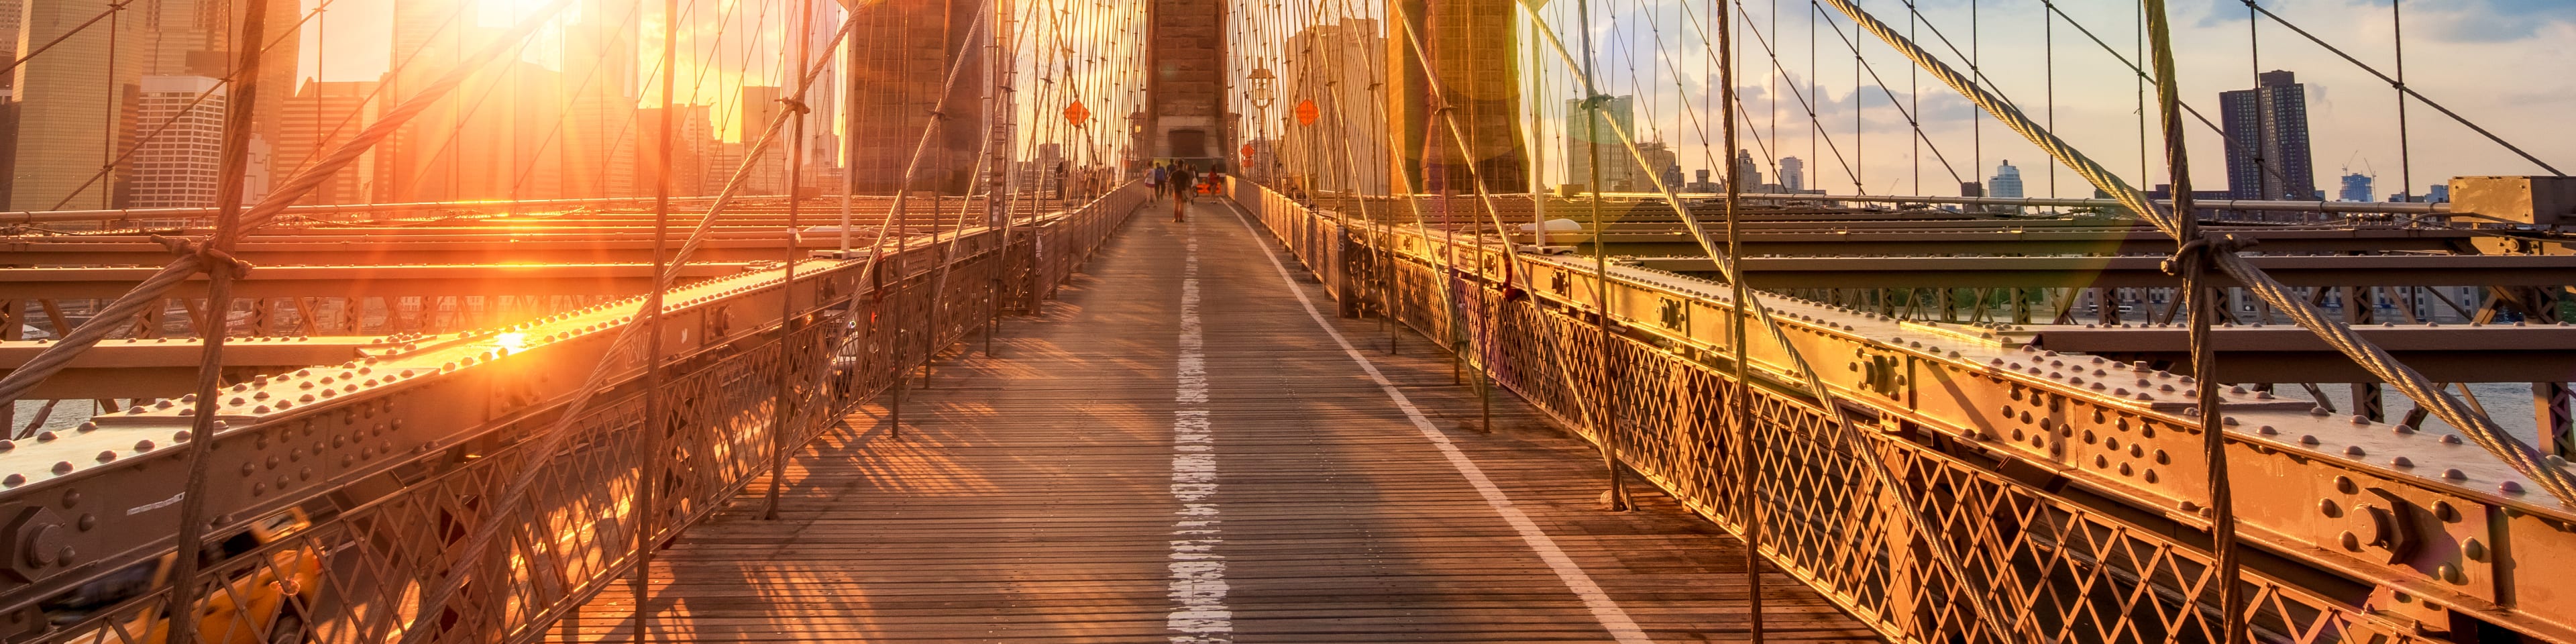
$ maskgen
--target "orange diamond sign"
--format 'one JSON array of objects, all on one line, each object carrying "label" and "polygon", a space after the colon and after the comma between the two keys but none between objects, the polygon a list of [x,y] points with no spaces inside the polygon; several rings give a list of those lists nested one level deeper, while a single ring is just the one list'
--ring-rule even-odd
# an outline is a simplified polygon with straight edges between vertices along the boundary
[{"label": "orange diamond sign", "polygon": [[1250,160],[1255,154],[1255,147],[1249,143],[1247,143],[1241,146],[1240,151],[1243,157]]},{"label": "orange diamond sign", "polygon": [[1319,109],[1311,98],[1302,101],[1295,109],[1295,116],[1300,124],[1311,126],[1319,119]]},{"label": "orange diamond sign", "polygon": [[1063,116],[1070,124],[1079,125],[1088,120],[1091,112],[1080,101],[1076,101],[1063,110]]}]

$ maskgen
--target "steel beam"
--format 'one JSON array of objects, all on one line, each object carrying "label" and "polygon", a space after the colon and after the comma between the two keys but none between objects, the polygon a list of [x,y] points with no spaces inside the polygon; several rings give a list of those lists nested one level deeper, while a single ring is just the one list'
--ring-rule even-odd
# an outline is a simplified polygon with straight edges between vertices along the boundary
[{"label": "steel beam", "polygon": [[[239,298],[458,296],[491,295],[532,296],[620,296],[643,292],[650,287],[650,265],[635,264],[584,264],[408,265],[259,266],[233,284],[234,295]],[[114,268],[0,268],[0,300],[114,298],[159,269],[118,267]],[[737,262],[692,263],[678,270],[682,282],[743,272],[753,264]],[[172,292],[171,297],[202,298],[205,279],[202,273]],[[770,248],[773,259],[778,249],[773,241]]]},{"label": "steel beam", "polygon": [[[1819,288],[2179,288],[2180,279],[2162,271],[2163,257],[2141,256],[2093,257],[1748,257],[1743,265],[1753,286],[1766,289]],[[2254,256],[2248,260],[2290,286],[2526,286],[2550,288],[2576,284],[2576,256],[2517,255],[2473,256],[2409,254],[2385,255]],[[1630,265],[1700,277],[1714,276],[1716,269],[1710,259],[1689,257],[1656,257],[1630,260]],[[2211,287],[2242,286],[2226,276],[2210,276]]]}]

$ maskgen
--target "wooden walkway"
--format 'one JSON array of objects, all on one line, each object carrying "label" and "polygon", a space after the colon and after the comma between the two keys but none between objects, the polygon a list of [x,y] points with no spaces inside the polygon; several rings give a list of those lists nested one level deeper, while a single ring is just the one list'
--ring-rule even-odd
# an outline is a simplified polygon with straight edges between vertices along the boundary
[{"label": "wooden walkway", "polygon": [[[685,534],[654,567],[649,642],[1386,642],[1743,641],[1747,592],[1739,544],[1646,487],[1632,485],[1640,510],[1614,514],[1597,509],[1604,474],[1597,454],[1497,391],[1495,434],[1478,434],[1475,390],[1451,384],[1450,362],[1409,334],[1392,357],[1377,320],[1341,320],[1301,268],[1274,265],[1272,245],[1226,209],[1203,205],[1182,225],[1149,206],[1040,317],[1008,319],[991,358],[973,350],[944,358],[927,388],[911,391],[898,433],[871,407],[793,461],[779,521],[765,521],[755,492]],[[1762,587],[1772,640],[1875,641],[1874,635],[1802,585],[1773,573]],[[561,641],[633,642],[630,596],[622,582],[549,632]],[[1348,351],[1286,287],[1293,283],[1353,349]]]}]

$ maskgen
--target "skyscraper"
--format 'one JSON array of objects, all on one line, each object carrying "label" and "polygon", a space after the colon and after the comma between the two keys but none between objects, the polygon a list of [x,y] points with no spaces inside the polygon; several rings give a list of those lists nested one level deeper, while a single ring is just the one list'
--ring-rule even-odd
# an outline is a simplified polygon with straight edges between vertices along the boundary
[{"label": "skyscraper", "polygon": [[2019,169],[2005,159],[1997,168],[1994,176],[1989,179],[1987,192],[1989,196],[2000,198],[2024,198],[2024,188]]},{"label": "skyscraper", "polygon": [[564,198],[631,197],[650,195],[651,178],[638,170],[636,138],[654,134],[637,115],[637,47],[634,33],[638,3],[586,0],[578,23],[565,30],[562,72],[567,83],[566,118],[561,130]]},{"label": "skyscraper", "polygon": [[154,76],[141,77],[138,122],[145,131],[159,130],[159,134],[141,143],[132,160],[131,206],[139,208],[207,207],[215,205],[228,94],[217,79],[198,76]]},{"label": "skyscraper", "polygon": [[[975,71],[985,52],[984,46],[959,46],[986,37],[990,29],[970,30],[977,8],[975,3],[892,2],[872,5],[855,26],[849,40],[859,44],[860,62],[851,72],[851,109],[856,111],[855,153],[849,171],[860,194],[887,194],[906,189],[962,193],[968,188],[976,154],[988,132]],[[924,131],[934,126],[932,111],[945,94],[948,100],[929,149],[924,152],[911,186],[900,185]],[[952,62],[967,70],[953,87],[944,88]]]},{"label": "skyscraper", "polygon": [[11,169],[10,210],[117,208],[121,176],[99,174],[122,150],[131,137],[142,65],[133,45],[142,33],[140,20],[106,21],[72,33],[91,17],[110,9],[110,0],[43,0],[25,2],[18,44],[60,42],[12,70],[12,100],[18,120]]},{"label": "skyscraper", "polygon": [[2364,202],[2373,200],[2373,176],[2351,172],[2341,177],[2341,188],[2339,192],[2339,200],[2353,202]]},{"label": "skyscraper", "polygon": [[1806,189],[1803,160],[1797,157],[1784,157],[1779,160],[1780,183],[1787,192],[1798,193]]},{"label": "skyscraper", "polygon": [[1757,163],[1748,151],[1740,149],[1736,158],[1735,163],[1743,185],[1741,190],[1745,192],[1759,192],[1764,183],[1762,174]]},{"label": "skyscraper", "polygon": [[[376,111],[366,100],[378,85],[372,81],[316,81],[308,79],[290,100],[285,101],[283,134],[274,148],[274,178],[281,180],[290,177],[374,122]],[[355,164],[336,173],[299,202],[327,204],[362,203],[368,201],[374,178],[374,152],[360,156]]]},{"label": "skyscraper", "polygon": [[[1283,151],[1287,167],[1318,168],[1314,186],[1328,190],[1356,190],[1369,194],[1387,194],[1389,178],[1386,129],[1377,117],[1384,108],[1375,98],[1383,93],[1386,39],[1379,21],[1349,17],[1335,24],[1310,26],[1287,39],[1290,64],[1280,72],[1284,89],[1274,113],[1291,112]],[[1313,100],[1317,119],[1312,125],[1296,124],[1293,115],[1300,101]]]},{"label": "skyscraper", "polygon": [[[780,87],[746,85],[739,89],[738,122],[737,133],[739,144],[746,153],[752,145],[756,144],[771,124],[784,110],[779,100],[782,95]],[[789,130],[782,128],[773,144],[758,155],[738,194],[751,195],[781,195],[789,193],[786,187],[786,167]],[[719,170],[728,180],[736,168],[724,167]]]},{"label": "skyscraper", "polygon": [[1566,100],[1567,164],[1567,183],[1593,184],[1593,159],[1596,152],[1601,164],[1598,185],[1592,189],[1615,191],[1644,189],[1643,167],[1620,141],[1619,132],[1626,132],[1631,137],[1637,136],[1633,120],[1634,96],[1606,97],[1596,109],[1586,109],[1580,99]]},{"label": "skyscraper", "polygon": [[2220,106],[2228,143],[2226,153],[2230,195],[2237,200],[2311,200],[2319,198],[2315,185],[2303,84],[2296,82],[2293,72],[2276,70],[2259,74],[2257,88],[2222,92]]}]

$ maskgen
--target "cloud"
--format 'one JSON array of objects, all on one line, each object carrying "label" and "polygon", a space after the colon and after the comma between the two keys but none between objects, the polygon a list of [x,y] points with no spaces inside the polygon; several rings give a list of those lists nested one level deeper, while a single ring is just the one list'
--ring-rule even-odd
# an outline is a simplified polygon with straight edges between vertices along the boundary
[{"label": "cloud", "polygon": [[[2538,37],[2550,26],[2576,25],[2576,3],[2563,0],[2407,0],[2404,9],[2411,39],[2422,38],[2448,43],[2497,43],[2521,41]],[[2383,24],[2390,15],[2386,10],[2396,0],[2268,0],[2263,6],[2293,23],[2315,32],[2318,28],[2307,16],[2364,12],[2369,20]],[[2194,24],[2203,28],[2239,23],[2251,17],[2242,0],[2205,0]]]}]

